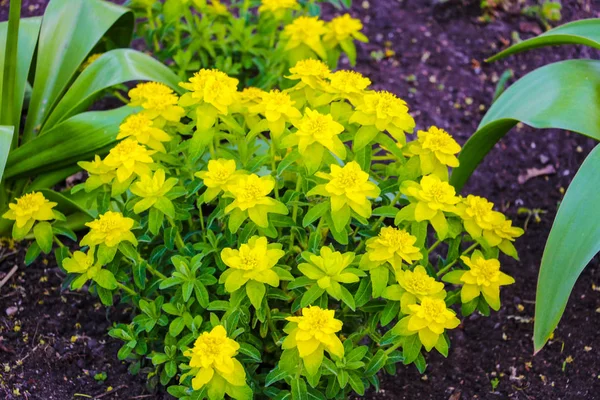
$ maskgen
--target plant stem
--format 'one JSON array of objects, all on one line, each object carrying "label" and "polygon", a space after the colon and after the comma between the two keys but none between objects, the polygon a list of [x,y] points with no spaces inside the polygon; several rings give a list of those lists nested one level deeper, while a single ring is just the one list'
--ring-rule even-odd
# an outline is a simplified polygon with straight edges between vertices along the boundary
[{"label": "plant stem", "polygon": [[[459,258],[458,258],[437,272],[436,276],[439,277],[449,270],[452,266],[458,262]],[[473,250],[480,244],[476,243],[475,243],[469,247],[464,251],[460,255],[465,255],[469,253]]]},{"label": "plant stem", "polygon": [[117,286],[121,289],[123,290],[129,294],[133,296],[137,296],[138,294],[138,293],[128,287],[124,285],[119,282],[117,282]]},{"label": "plant stem", "polygon": [[[294,234],[294,230],[290,230],[290,239],[289,250],[292,251],[294,245],[294,241],[295,237]],[[298,211],[298,205],[297,203],[293,206],[292,217],[293,221],[296,222],[297,215]],[[299,192],[301,185],[302,181],[302,177],[298,175],[295,191]]]},{"label": "plant stem", "polygon": [[174,228],[176,236],[176,245],[179,250],[183,250],[185,248],[185,244],[182,239],[180,233],[176,224],[170,217],[167,217],[168,220],[171,226]]},{"label": "plant stem", "polygon": [[385,351],[385,355],[387,356],[400,347],[402,343],[401,341],[397,341],[399,342],[395,344],[391,347]]},{"label": "plant stem", "polygon": [[146,267],[148,271],[149,271],[154,275],[164,280],[165,279],[167,279],[167,277],[163,274],[157,270],[148,263],[147,263]]},{"label": "plant stem", "polygon": [[427,251],[429,253],[435,249],[442,241],[441,240],[437,240]]},{"label": "plant stem", "polygon": [[62,241],[55,236],[53,238],[55,243],[60,247],[63,248],[67,248],[69,256],[73,257],[72,256],[72,253],[69,248],[62,243]]}]

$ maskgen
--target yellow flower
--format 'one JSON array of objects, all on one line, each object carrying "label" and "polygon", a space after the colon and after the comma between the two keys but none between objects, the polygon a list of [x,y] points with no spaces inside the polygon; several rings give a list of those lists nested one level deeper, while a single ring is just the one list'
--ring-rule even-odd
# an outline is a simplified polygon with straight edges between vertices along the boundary
[{"label": "yellow flower", "polygon": [[274,14],[278,18],[282,18],[285,11],[299,8],[298,0],[261,0],[261,4],[257,11],[262,12],[270,12]]},{"label": "yellow flower", "polygon": [[283,350],[297,348],[300,356],[308,373],[312,376],[316,374],[320,368],[325,350],[331,355],[340,358],[344,357],[344,348],[340,340],[335,333],[341,330],[343,322],[334,318],[334,310],[321,309],[319,306],[311,306],[302,309],[302,317],[287,317],[286,320],[290,322],[284,330],[288,335],[283,341],[282,346]]},{"label": "yellow flower", "polygon": [[161,129],[153,126],[153,122],[145,113],[140,113],[129,116],[119,128],[119,132],[116,138],[118,140],[130,137],[135,139],[141,144],[147,145],[150,148],[164,153],[166,150],[164,146],[161,142],[167,142],[171,140],[171,136]]},{"label": "yellow flower", "polygon": [[139,145],[137,141],[132,139],[125,139],[112,148],[104,160],[104,164],[109,167],[116,169],[116,174],[118,182],[123,182],[130,178],[134,173],[140,176],[151,174],[148,164],[154,163],[151,156],[156,151],[148,150],[144,145]]},{"label": "yellow flower", "polygon": [[348,206],[359,215],[364,218],[369,218],[371,215],[371,204],[368,198],[375,198],[379,196],[380,190],[377,185],[369,181],[369,176],[366,172],[362,171],[358,163],[351,161],[343,167],[333,164],[330,166],[331,170],[330,174],[319,172],[315,175],[330,181],[326,184],[318,185],[306,194],[308,196],[315,195],[320,195],[330,197],[332,214],[338,213]]},{"label": "yellow flower", "polygon": [[[221,275],[219,282],[225,284],[225,291],[232,293],[248,283],[246,287],[246,291],[253,304],[258,309],[265,293],[264,283],[274,287],[279,287],[279,277],[277,273],[273,268],[277,263],[285,254],[280,243],[276,243],[268,244],[266,237],[253,236],[249,240],[247,244],[242,244],[238,250],[228,248],[224,248],[221,252],[221,260],[230,268]],[[258,291],[258,296],[253,295],[253,290]]]},{"label": "yellow flower", "polygon": [[234,212],[230,218],[230,229],[235,232],[235,223],[232,227],[232,220],[240,224],[248,216],[258,227],[265,228],[269,227],[268,217],[268,213],[283,214],[287,214],[289,209],[282,203],[267,196],[274,190],[275,182],[271,176],[267,176],[259,177],[254,174],[238,177],[228,189],[234,201],[225,208],[225,215]]},{"label": "yellow flower", "polygon": [[423,221],[430,221],[437,233],[440,239],[444,239],[448,232],[448,224],[444,212],[457,213],[456,204],[460,202],[460,198],[456,196],[455,189],[449,184],[441,180],[438,176],[432,175],[422,177],[420,184],[410,181],[403,182],[400,189],[402,193],[417,202],[403,208],[396,217],[397,222],[400,216],[410,216],[418,222]]},{"label": "yellow flower", "polygon": [[219,0],[211,0],[211,5],[207,7],[208,11],[218,15],[226,16],[229,15],[229,12],[226,5],[222,4]]},{"label": "yellow flower", "polygon": [[173,90],[166,85],[158,82],[145,82],[139,84],[128,92],[130,100],[129,106],[140,106],[147,101],[152,97],[157,96],[166,96],[174,94]]},{"label": "yellow flower", "polygon": [[137,241],[135,235],[130,231],[134,224],[134,220],[124,216],[119,212],[108,211],[93,221],[85,224],[90,230],[83,238],[80,243],[81,246],[93,246],[103,244],[109,247],[114,247],[123,241],[128,241],[137,246]]},{"label": "yellow flower", "polygon": [[290,70],[291,75],[286,78],[296,80],[301,80],[306,85],[314,89],[322,88],[324,85],[324,79],[328,77],[331,73],[329,67],[324,62],[313,59],[307,59],[297,62]]},{"label": "yellow flower", "polygon": [[316,281],[318,286],[323,289],[332,297],[338,300],[342,297],[342,288],[340,283],[352,283],[360,281],[358,274],[362,274],[360,270],[349,268],[356,255],[351,252],[346,253],[334,252],[328,247],[322,247],[319,256],[312,254],[307,255],[309,263],[302,263],[298,265],[298,269],[307,277]]},{"label": "yellow flower", "polygon": [[399,285],[392,285],[387,288],[384,293],[384,297],[391,300],[401,301],[401,312],[408,315],[410,312],[409,306],[416,303],[426,297],[430,297],[444,299],[446,296],[443,283],[437,281],[432,277],[428,275],[426,269],[422,266],[418,264],[413,271],[407,270],[396,270],[396,278]]},{"label": "yellow flower", "polygon": [[298,109],[294,107],[295,102],[291,100],[289,94],[278,90],[272,90],[269,92],[264,92],[262,95],[261,101],[256,105],[249,108],[249,112],[262,114],[267,120],[269,129],[274,137],[277,138],[284,132],[286,122],[295,120],[301,118],[302,115]]},{"label": "yellow flower", "polygon": [[459,161],[455,155],[461,150],[460,145],[444,130],[433,126],[427,131],[417,131],[418,140],[409,143],[408,152],[419,156],[421,171],[422,175],[434,174],[443,179],[447,179],[448,175],[448,167],[454,168],[459,166]]},{"label": "yellow flower", "polygon": [[164,196],[178,183],[178,178],[170,178],[165,180],[165,170],[159,169],[153,175],[145,175],[132,185],[130,189],[132,193],[142,199],[135,204],[133,209],[136,214],[140,213],[155,205],[158,201],[160,204],[159,209],[172,218],[174,215],[174,210],[172,202]]},{"label": "yellow flower", "polygon": [[208,164],[207,171],[201,171],[196,173],[195,176],[203,180],[204,184],[207,188],[203,196],[203,200],[207,203],[214,199],[219,194],[222,192],[227,192],[228,188],[232,181],[242,173],[241,171],[236,171],[236,164],[234,160],[219,159],[215,160],[209,160]]},{"label": "yellow flower", "polygon": [[235,341],[227,337],[227,333],[225,329],[222,325],[217,325],[209,332],[203,332],[196,340],[192,349],[188,349],[184,353],[185,356],[190,358],[189,366],[198,370],[192,380],[192,386],[193,390],[201,390],[206,384],[210,391],[216,391],[222,392],[214,398],[224,398],[224,393],[231,395],[232,391],[229,385],[236,387],[242,387],[246,386],[246,374],[244,369],[240,362],[235,358],[238,352],[240,345]]},{"label": "yellow flower", "polygon": [[444,275],[443,280],[450,283],[458,284],[462,284],[461,295],[461,299],[462,303],[467,303],[478,297],[481,293],[491,308],[497,311],[500,307],[500,286],[513,284],[515,281],[512,277],[500,271],[500,262],[496,259],[486,259],[480,251],[476,250],[470,258],[467,256],[461,256],[461,260],[469,267],[469,270],[456,270]]},{"label": "yellow flower", "polygon": [[346,14],[333,18],[327,25],[328,30],[324,37],[324,41],[329,48],[334,47],[340,43],[354,38],[363,42],[367,42],[368,40],[360,31],[362,30],[363,26],[360,20],[353,18],[348,14]]},{"label": "yellow flower", "polygon": [[401,268],[403,261],[410,265],[415,261],[422,259],[422,255],[419,248],[414,246],[416,242],[417,238],[409,233],[405,230],[392,227],[383,227],[380,231],[378,236],[368,239],[366,243],[367,252],[361,261],[361,264],[366,266],[370,262],[374,265],[379,265],[386,262],[390,263],[395,269]]},{"label": "yellow flower", "polygon": [[511,243],[524,233],[523,229],[512,226],[512,222],[501,213],[493,210],[493,203],[481,197],[472,195],[468,195],[461,203],[457,205],[457,214],[461,217],[466,231],[475,239],[483,238],[488,246],[493,247],[498,246],[503,252],[512,256],[516,256],[516,251]]},{"label": "yellow flower", "polygon": [[179,83],[180,86],[191,92],[181,96],[179,103],[182,107],[187,107],[198,104],[206,103],[211,105],[221,114],[228,115],[228,108],[236,99],[238,80],[230,77],[226,74],[216,69],[202,69],[191,77],[187,83]]},{"label": "yellow flower", "polygon": [[350,123],[357,123],[363,126],[374,126],[381,131],[387,130],[395,139],[403,145],[407,143],[405,133],[411,133],[415,126],[415,121],[409,113],[406,102],[390,92],[382,91],[365,94],[362,104],[357,105],[356,110],[350,119]]},{"label": "yellow flower", "polygon": [[245,87],[241,92],[237,92],[237,102],[240,102],[247,106],[250,105],[255,105],[259,103],[262,99],[263,93],[266,93],[262,89],[254,87]]},{"label": "yellow flower", "polygon": [[350,100],[354,104],[358,104],[362,101],[365,90],[371,85],[371,81],[358,72],[342,70],[333,73],[329,75],[329,85],[326,89],[338,98],[342,98]]},{"label": "yellow flower", "polygon": [[105,184],[110,184],[116,176],[116,169],[105,164],[97,154],[94,159],[95,160],[88,162],[84,161],[78,162],[79,166],[88,172],[89,175],[85,182],[85,189],[87,193]]},{"label": "yellow flower", "polygon": [[448,309],[444,300],[436,297],[423,297],[420,304],[413,304],[408,306],[410,315],[402,319],[393,329],[395,333],[404,336],[409,336],[417,333],[421,342],[428,352],[441,340],[445,340],[442,335],[445,329],[454,329],[461,323],[452,309]]},{"label": "yellow flower", "polygon": [[24,195],[16,199],[16,203],[12,203],[8,204],[9,210],[2,215],[3,218],[16,221],[13,229],[13,233],[17,233],[17,238],[21,238],[28,234],[36,221],[48,221],[57,218],[53,210],[52,210],[57,204],[46,199],[42,193],[38,192],[33,192]]},{"label": "yellow flower", "polygon": [[287,147],[298,146],[299,153],[304,156],[303,160],[308,169],[308,173],[312,174],[317,171],[322,161],[325,149],[330,151],[342,160],[346,159],[346,148],[344,144],[337,136],[344,131],[344,126],[334,120],[331,114],[324,115],[315,110],[306,107],[303,118],[293,123],[297,130],[294,135],[290,135],[283,139],[282,146]]},{"label": "yellow flower", "polygon": [[105,53],[97,53],[90,55],[82,64],[79,69],[79,71],[83,71],[88,67],[95,61],[103,55]]},{"label": "yellow flower", "polygon": [[288,39],[285,48],[286,51],[291,51],[302,45],[306,46],[316,53],[321,59],[327,59],[327,54],[322,42],[321,38],[327,31],[323,21],[316,17],[301,16],[296,19],[290,24],[286,26],[283,31],[283,36]]},{"label": "yellow flower", "polygon": [[92,245],[88,251],[87,254],[80,251],[75,251],[71,257],[64,259],[62,265],[66,272],[80,275],[71,282],[70,289],[80,289],[85,283],[91,279],[100,286],[106,289],[112,290],[117,287],[117,282],[112,272],[102,269],[102,264],[94,262],[94,255],[95,249]]}]

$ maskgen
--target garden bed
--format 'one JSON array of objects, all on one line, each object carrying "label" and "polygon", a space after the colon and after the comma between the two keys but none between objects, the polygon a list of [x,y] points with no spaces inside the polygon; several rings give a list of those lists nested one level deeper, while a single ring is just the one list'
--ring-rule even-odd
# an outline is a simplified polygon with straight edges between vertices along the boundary
[{"label": "garden bed", "polygon": [[[525,217],[516,214],[519,207],[547,210],[540,223],[530,221],[525,235],[516,244],[522,261],[503,258],[505,271],[516,278],[517,283],[503,290],[503,308],[489,318],[470,317],[479,321],[451,331],[452,346],[448,360],[434,352],[427,357],[429,366],[424,376],[413,367],[399,367],[397,376],[384,378],[381,392],[368,394],[368,398],[464,398],[594,398],[600,386],[600,366],[597,355],[600,344],[599,321],[600,293],[594,283],[600,284],[598,261],[593,262],[576,285],[564,317],[551,342],[540,354],[533,356],[532,333],[536,280],[543,248],[558,204],[574,173],[593,146],[591,141],[560,131],[536,131],[520,126],[497,146],[473,176],[467,188],[468,193],[486,196],[519,225],[524,225]],[[363,2],[355,1],[353,14],[362,19],[371,42],[359,50],[358,69],[373,81],[375,88],[390,90],[407,100],[420,129],[434,124],[448,130],[463,143],[474,131],[491,101],[497,78],[508,68],[513,68],[517,78],[541,65],[567,58],[599,58],[598,52],[576,47],[539,50],[510,58],[490,65],[483,60],[507,45],[516,31],[523,39],[539,33],[537,24],[519,15],[504,14],[489,24],[479,23],[478,1],[450,2],[435,6],[424,0],[396,1],[372,0],[366,9]],[[85,294],[61,290],[61,273],[51,258],[24,269],[23,251],[3,245],[0,249],[0,280],[17,264],[19,268],[0,290],[0,396],[8,398],[69,399],[78,394],[99,398],[163,398],[145,391],[143,379],[128,375],[126,364],[117,360],[116,353],[120,344],[106,335],[107,328],[128,310],[104,309],[97,300]],[[600,10],[589,1],[564,0],[563,22],[600,16]],[[556,172],[519,183],[518,177],[526,175],[529,168],[542,168],[552,166]],[[24,1],[24,14],[42,14],[44,1]],[[379,62],[370,54],[387,48],[396,54]],[[0,8],[0,20],[6,20],[8,3]]]}]

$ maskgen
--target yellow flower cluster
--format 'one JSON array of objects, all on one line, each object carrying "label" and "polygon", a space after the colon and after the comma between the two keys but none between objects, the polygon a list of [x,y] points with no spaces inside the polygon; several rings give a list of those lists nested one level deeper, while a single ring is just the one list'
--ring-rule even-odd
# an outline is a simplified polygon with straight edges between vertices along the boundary
[{"label": "yellow flower cluster", "polygon": [[48,221],[58,218],[53,209],[58,203],[52,202],[45,198],[43,194],[39,192],[33,192],[24,195],[16,200],[16,203],[9,203],[9,210],[2,215],[3,218],[16,221],[13,227],[13,238],[20,239],[26,236],[32,229],[36,221]]}]

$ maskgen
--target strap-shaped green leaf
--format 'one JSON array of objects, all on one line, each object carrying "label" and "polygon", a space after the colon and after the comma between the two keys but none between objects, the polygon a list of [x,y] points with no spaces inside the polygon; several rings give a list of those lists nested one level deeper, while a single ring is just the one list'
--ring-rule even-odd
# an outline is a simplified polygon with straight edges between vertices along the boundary
[{"label": "strap-shaped green leaf", "polygon": [[42,170],[46,172],[64,167],[92,157],[95,153],[102,154],[107,151],[107,146],[111,146],[115,141],[119,126],[125,117],[136,111],[136,108],[125,106],[114,110],[106,111],[95,111],[78,114],[50,129],[46,134],[39,136],[9,154],[4,177],[7,179],[19,176],[31,176]]},{"label": "strap-shaped green leaf", "polygon": [[115,85],[131,81],[158,81],[166,84],[180,93],[184,90],[177,85],[181,79],[167,67],[147,54],[131,49],[116,49],[104,54],[85,69],[68,90],[54,109],[48,118],[41,133],[45,132],[60,122],[86,109],[98,95],[103,90]]},{"label": "strap-shaped green leaf", "polygon": [[[115,46],[127,47],[133,28],[133,14],[126,8],[99,0],[50,0],[43,17],[38,46],[34,85],[22,140],[26,142],[36,136],[35,131],[41,127],[60,96],[66,89],[84,60],[94,51],[105,51],[97,48],[99,41],[106,36],[118,40]],[[114,36],[109,33],[111,28],[115,31]]]},{"label": "strap-shaped green leaf", "polygon": [[[15,130],[19,131],[21,112],[23,104],[27,79],[29,72],[39,33],[41,22],[41,17],[21,19],[19,24],[16,66],[16,73],[14,81],[14,91],[10,100],[6,97],[0,96],[0,106],[5,113],[8,108],[5,108],[3,104],[11,102],[12,106],[12,115],[3,115],[2,118],[4,122],[15,126]],[[1,22],[0,28],[0,57],[0,91],[2,94],[4,77],[3,72],[5,68],[5,58],[7,54],[6,43],[7,45],[8,22]]]},{"label": "strap-shaped green leaf", "polygon": [[477,166],[498,141],[515,125],[520,122],[539,129],[548,128],[556,128],[576,132],[600,140],[600,66],[600,60],[569,60],[548,65],[531,72],[519,80],[503,93],[492,106],[471,138],[465,144],[459,156],[460,166],[453,170],[450,181],[459,190],[463,187]]},{"label": "strap-shaped green leaf", "polygon": [[600,193],[598,189],[600,185],[600,146],[596,146],[583,163],[570,185],[560,206],[544,250],[538,282],[536,298],[534,333],[534,345],[536,353],[542,348],[557,325],[564,311],[575,282],[585,267],[600,250]]},{"label": "strap-shaped green leaf", "polygon": [[488,61],[494,61],[521,52],[542,47],[569,44],[584,45],[600,49],[600,19],[585,19],[565,24],[550,30],[536,37],[518,43],[490,58]]},{"label": "strap-shaped green leaf", "polygon": [[14,126],[0,126],[0,181],[2,180],[3,174],[7,160],[9,155],[10,147],[13,136],[14,130]]}]

